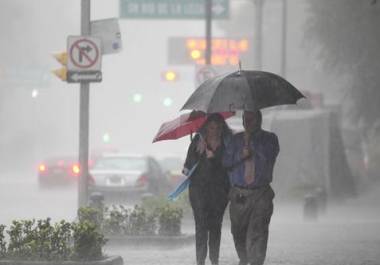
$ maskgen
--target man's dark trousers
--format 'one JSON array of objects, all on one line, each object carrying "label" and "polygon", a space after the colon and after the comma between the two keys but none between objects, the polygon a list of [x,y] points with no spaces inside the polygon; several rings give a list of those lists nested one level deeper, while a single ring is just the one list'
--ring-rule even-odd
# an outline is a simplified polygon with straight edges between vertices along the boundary
[{"label": "man's dark trousers", "polygon": [[268,239],[268,230],[270,221],[273,211],[273,203],[274,193],[269,184],[263,187],[252,189],[246,189],[235,187],[231,188],[230,195],[230,210],[231,228],[236,250],[240,260],[241,265],[249,264],[254,265],[262,265],[265,259]]}]

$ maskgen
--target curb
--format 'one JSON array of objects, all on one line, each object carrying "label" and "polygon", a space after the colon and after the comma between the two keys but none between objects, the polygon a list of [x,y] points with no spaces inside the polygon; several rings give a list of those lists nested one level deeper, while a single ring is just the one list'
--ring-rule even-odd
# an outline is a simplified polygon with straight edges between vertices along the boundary
[{"label": "curb", "polygon": [[85,261],[41,261],[29,260],[31,261],[25,260],[0,260],[0,265],[122,265],[124,264],[123,260],[121,256],[111,256],[109,257],[105,257],[105,258],[101,260]]},{"label": "curb", "polygon": [[105,238],[108,239],[106,245],[109,246],[121,245],[138,246],[149,246],[172,247],[180,247],[187,244],[194,243],[195,241],[195,234],[183,234],[178,236],[162,236],[158,235],[146,236],[109,236]]}]

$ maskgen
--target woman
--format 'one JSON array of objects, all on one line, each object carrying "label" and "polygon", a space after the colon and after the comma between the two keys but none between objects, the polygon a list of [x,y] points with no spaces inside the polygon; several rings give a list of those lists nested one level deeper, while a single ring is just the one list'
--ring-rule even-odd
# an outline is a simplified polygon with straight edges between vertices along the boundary
[{"label": "woman", "polygon": [[219,114],[215,113],[209,115],[205,123],[193,139],[189,147],[184,167],[185,172],[191,170],[196,164],[196,169],[190,177],[189,196],[195,221],[196,255],[197,265],[204,265],[207,254],[207,249],[209,246],[209,257],[212,264],[218,264],[222,222],[225,209],[228,202],[229,182],[227,173],[222,166],[222,158],[225,147],[232,133],[225,122],[223,117]]}]

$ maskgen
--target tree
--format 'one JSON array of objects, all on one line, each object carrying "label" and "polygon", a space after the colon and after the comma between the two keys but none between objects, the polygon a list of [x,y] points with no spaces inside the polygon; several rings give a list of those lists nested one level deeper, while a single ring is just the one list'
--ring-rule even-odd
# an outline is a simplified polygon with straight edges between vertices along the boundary
[{"label": "tree", "polygon": [[376,0],[318,0],[320,1],[309,0],[309,5],[310,17],[306,26],[307,31],[306,39],[311,48],[315,51],[316,56],[321,59],[326,69],[335,74],[346,75],[350,77],[350,86],[346,88],[354,104],[351,112],[356,121],[362,120],[367,127],[379,119],[380,107],[380,54],[379,50],[380,44],[380,3]]}]

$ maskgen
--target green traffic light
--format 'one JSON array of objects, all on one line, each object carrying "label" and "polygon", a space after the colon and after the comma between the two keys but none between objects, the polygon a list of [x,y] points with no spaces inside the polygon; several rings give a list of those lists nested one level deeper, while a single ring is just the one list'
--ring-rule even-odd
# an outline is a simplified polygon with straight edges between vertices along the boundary
[{"label": "green traffic light", "polygon": [[103,136],[103,142],[105,143],[109,143],[110,141],[110,135],[107,133],[106,132]]},{"label": "green traffic light", "polygon": [[141,102],[143,98],[141,94],[137,93],[133,95],[133,101],[136,103],[140,103]]},{"label": "green traffic light", "polygon": [[164,99],[163,104],[165,107],[169,107],[173,104],[173,100],[170,98],[168,97]]}]

